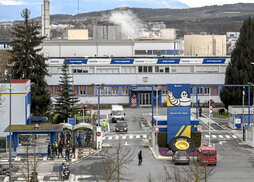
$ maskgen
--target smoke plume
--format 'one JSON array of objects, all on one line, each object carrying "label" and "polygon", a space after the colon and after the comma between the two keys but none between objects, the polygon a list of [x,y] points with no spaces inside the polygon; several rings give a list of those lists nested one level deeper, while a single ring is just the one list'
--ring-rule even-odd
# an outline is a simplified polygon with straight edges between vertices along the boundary
[{"label": "smoke plume", "polygon": [[127,10],[123,11],[114,11],[109,18],[109,20],[110,22],[115,24],[121,26],[122,32],[125,38],[129,39],[133,39],[137,38],[141,36],[145,33],[145,29],[144,31],[145,26],[143,22],[134,14],[130,10]]}]

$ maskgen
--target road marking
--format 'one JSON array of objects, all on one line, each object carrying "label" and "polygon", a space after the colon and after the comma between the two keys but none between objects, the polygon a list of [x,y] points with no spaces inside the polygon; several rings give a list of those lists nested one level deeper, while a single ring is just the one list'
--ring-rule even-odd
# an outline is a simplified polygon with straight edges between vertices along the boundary
[{"label": "road marking", "polygon": [[227,137],[225,138],[230,138],[230,136],[228,135],[224,135]]},{"label": "road marking", "polygon": [[119,138],[118,134],[117,136],[116,134],[115,139],[118,140]]},{"label": "road marking", "polygon": [[136,135],[137,140],[139,137],[140,139],[140,135]]},{"label": "road marking", "polygon": [[123,134],[122,139],[126,139],[126,135],[124,135]]},{"label": "road marking", "polygon": [[221,138],[225,138],[221,135],[217,135]]},{"label": "road marking", "polygon": [[233,138],[237,138],[237,136],[233,135],[232,136]]},{"label": "road marking", "polygon": [[222,145],[223,144],[220,140],[219,144]]},{"label": "road marking", "polygon": [[111,140],[112,138],[112,136],[108,136],[108,140]]},{"label": "road marking", "polygon": [[205,135],[206,138],[209,138],[209,135]]},{"label": "road marking", "polygon": [[211,136],[214,138],[216,138],[216,136],[214,135]]},{"label": "road marking", "polygon": [[105,137],[102,137],[102,140],[105,140]]},{"label": "road marking", "polygon": [[147,138],[147,135],[143,135],[143,138]]},{"label": "road marking", "polygon": [[133,135],[129,135],[129,138],[132,139],[133,139]]},{"label": "road marking", "polygon": [[123,144],[125,145],[129,145],[127,142],[127,141]]}]

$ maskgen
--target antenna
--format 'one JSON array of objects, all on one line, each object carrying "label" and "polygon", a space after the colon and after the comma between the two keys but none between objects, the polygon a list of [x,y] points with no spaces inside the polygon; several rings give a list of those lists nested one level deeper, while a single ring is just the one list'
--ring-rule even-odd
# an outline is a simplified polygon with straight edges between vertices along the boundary
[{"label": "antenna", "polygon": [[79,13],[79,0],[78,1],[78,15]]}]

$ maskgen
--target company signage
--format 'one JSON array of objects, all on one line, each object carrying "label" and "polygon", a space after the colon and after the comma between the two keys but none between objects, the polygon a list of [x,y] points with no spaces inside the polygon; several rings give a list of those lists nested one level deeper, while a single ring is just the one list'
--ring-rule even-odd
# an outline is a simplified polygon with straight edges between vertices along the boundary
[{"label": "company signage", "polygon": [[168,88],[167,97],[167,123],[168,127],[167,128],[167,143],[169,143],[171,139],[175,137],[176,136],[188,136],[189,132],[190,119],[190,107],[191,103],[190,94],[190,84],[169,84],[167,90]]},{"label": "company signage", "polygon": [[133,64],[134,60],[135,59],[112,59],[110,64]]},{"label": "company signage", "polygon": [[66,63],[69,64],[87,64],[88,59],[84,59],[80,58],[82,59],[65,59]]},{"label": "company signage", "polygon": [[180,58],[160,58],[159,60],[158,58],[157,64],[179,64],[180,60]]},{"label": "company signage", "polygon": [[224,58],[206,58],[203,60],[203,64],[224,64],[226,59]]}]

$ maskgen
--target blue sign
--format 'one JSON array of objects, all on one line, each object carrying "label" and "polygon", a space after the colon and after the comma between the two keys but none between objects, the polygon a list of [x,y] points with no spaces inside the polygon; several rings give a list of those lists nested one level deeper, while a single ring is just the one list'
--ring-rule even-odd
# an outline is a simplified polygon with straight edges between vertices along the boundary
[{"label": "blue sign", "polygon": [[179,64],[180,60],[180,58],[160,58],[157,60],[157,64]]},{"label": "blue sign", "polygon": [[68,118],[68,123],[74,126],[75,124],[76,126],[76,118]]},{"label": "blue sign", "polygon": [[213,113],[210,113],[210,117],[213,117]]},{"label": "blue sign", "polygon": [[203,64],[225,64],[225,60],[227,59],[224,58],[206,58],[203,60]]},{"label": "blue sign", "polygon": [[87,64],[88,59],[82,59],[84,58],[78,59],[79,58],[75,59],[65,59],[66,63],[69,64]]},{"label": "blue sign", "polygon": [[169,143],[171,139],[177,136],[185,136],[190,137],[190,123],[191,125],[190,116],[190,107],[191,103],[190,94],[190,84],[169,84],[168,86],[167,99],[167,143]]},{"label": "blue sign", "polygon": [[111,59],[111,63],[109,64],[133,64],[134,60],[135,59]]}]

